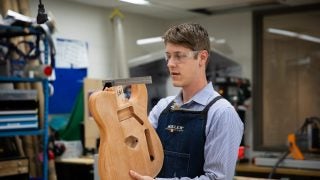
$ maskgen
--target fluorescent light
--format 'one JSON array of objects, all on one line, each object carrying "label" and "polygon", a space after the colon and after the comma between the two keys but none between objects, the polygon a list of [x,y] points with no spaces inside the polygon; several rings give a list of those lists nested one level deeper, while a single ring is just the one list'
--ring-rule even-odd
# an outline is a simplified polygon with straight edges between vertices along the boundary
[{"label": "fluorescent light", "polygon": [[294,32],[285,30],[272,28],[268,28],[267,31],[270,33],[281,35],[292,37],[304,40],[313,42],[318,43],[320,43],[320,38],[304,34]]},{"label": "fluorescent light", "polygon": [[299,34],[298,37],[300,39],[301,39],[313,42],[318,43],[320,43],[320,38],[315,37],[308,35],[303,34]]},{"label": "fluorescent light", "polygon": [[218,44],[225,44],[226,42],[226,40],[224,39],[219,39],[215,40],[215,43]]},{"label": "fluorescent light", "polygon": [[161,42],[163,41],[162,37],[158,36],[160,37],[156,37],[141,39],[137,40],[136,43],[138,45],[142,45],[156,43]]},{"label": "fluorescent light", "polygon": [[150,4],[148,1],[144,0],[120,0],[120,1],[134,4],[141,5],[146,5]]},{"label": "fluorescent light", "polygon": [[214,42],[216,44],[225,44],[226,42],[226,40],[224,39],[215,39],[215,38],[210,36],[209,38],[210,42]]},{"label": "fluorescent light", "polygon": [[268,32],[281,35],[292,37],[296,37],[297,35],[297,33],[285,30],[272,28],[268,28]]},{"label": "fluorescent light", "polygon": [[[136,43],[138,45],[152,44],[153,43],[163,42],[163,41],[162,37],[158,36],[159,37],[154,37],[142,39],[137,40]],[[226,43],[226,40],[224,39],[216,39],[213,37],[209,37],[209,39],[211,42],[215,42],[217,44],[222,44]]]}]

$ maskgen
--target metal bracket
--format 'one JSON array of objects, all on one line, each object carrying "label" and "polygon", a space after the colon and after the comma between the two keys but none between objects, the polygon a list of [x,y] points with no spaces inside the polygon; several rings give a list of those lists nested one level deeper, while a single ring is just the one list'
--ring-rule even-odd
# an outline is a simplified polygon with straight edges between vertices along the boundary
[{"label": "metal bracket", "polygon": [[134,77],[121,79],[105,80],[102,81],[103,87],[103,91],[105,88],[109,88],[113,86],[127,85],[136,84],[150,84],[152,83],[152,79],[151,76],[145,76],[141,77]]}]

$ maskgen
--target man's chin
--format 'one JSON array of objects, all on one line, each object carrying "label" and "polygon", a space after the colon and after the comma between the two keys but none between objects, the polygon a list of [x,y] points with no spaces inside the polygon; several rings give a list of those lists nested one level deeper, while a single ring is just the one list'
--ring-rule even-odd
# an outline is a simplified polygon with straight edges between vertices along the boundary
[{"label": "man's chin", "polygon": [[174,87],[182,87],[182,84],[179,82],[173,81],[172,83]]}]

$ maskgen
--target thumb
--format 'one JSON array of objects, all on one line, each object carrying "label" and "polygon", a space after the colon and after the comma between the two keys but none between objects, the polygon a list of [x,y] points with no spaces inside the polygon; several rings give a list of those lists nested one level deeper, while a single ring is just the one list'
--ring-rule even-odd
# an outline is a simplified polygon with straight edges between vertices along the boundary
[{"label": "thumb", "polygon": [[131,176],[136,179],[140,179],[141,177],[142,176],[138,173],[132,170],[129,171],[130,176]]}]

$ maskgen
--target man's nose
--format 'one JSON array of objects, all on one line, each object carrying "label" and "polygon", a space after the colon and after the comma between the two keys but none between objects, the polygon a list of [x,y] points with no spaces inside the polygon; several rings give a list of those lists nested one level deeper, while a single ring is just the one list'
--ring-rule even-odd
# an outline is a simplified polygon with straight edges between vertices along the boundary
[{"label": "man's nose", "polygon": [[167,66],[169,67],[174,66],[177,64],[173,61],[175,60],[171,57],[172,58],[167,59]]}]

